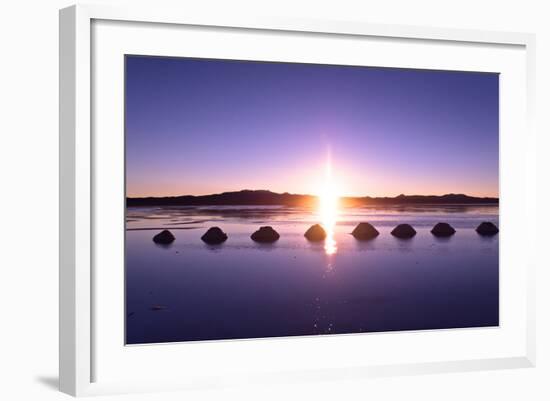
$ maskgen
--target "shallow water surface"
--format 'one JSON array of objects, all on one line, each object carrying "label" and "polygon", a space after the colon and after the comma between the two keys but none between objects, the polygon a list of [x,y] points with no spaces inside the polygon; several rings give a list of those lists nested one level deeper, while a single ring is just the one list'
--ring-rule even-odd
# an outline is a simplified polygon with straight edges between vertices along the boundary
[{"label": "shallow water surface", "polygon": [[[481,237],[473,229],[482,221],[491,221],[498,225],[498,206],[441,206],[371,207],[340,210],[334,233],[336,252],[328,255],[323,243],[310,243],[302,236],[309,226],[320,221],[314,211],[300,208],[244,206],[164,207],[128,208],[126,240],[126,339],[129,344],[345,333],[494,326],[499,324],[499,299],[498,237]],[[380,235],[372,241],[358,241],[349,234],[357,223],[368,220],[380,231]],[[255,244],[249,236],[262,225],[270,225],[282,235],[275,244]],[[199,239],[210,226],[220,226],[230,236],[226,242],[217,246],[206,245]],[[429,231],[439,221],[448,222],[456,228],[456,235],[447,239],[436,239]],[[398,223],[410,223],[418,232],[411,240],[398,240],[389,233]],[[162,229],[170,229],[177,239],[170,246],[159,246],[151,238]]]}]

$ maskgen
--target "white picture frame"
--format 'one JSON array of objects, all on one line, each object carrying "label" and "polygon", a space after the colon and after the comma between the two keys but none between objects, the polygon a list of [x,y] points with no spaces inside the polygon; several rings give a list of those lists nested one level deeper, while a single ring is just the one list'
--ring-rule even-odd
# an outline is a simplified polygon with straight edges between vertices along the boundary
[{"label": "white picture frame", "polygon": [[[511,46],[521,50],[520,58],[524,61],[525,80],[516,84],[523,85],[525,113],[521,118],[522,132],[517,138],[511,138],[500,145],[511,150],[515,148],[520,166],[514,176],[503,174],[510,192],[517,192],[516,202],[506,210],[515,217],[507,227],[517,227],[519,219],[527,219],[528,232],[534,232],[536,183],[535,178],[535,136],[532,126],[534,104],[534,35],[522,33],[492,32],[407,26],[379,25],[356,21],[334,21],[294,20],[290,18],[253,18],[188,14],[185,9],[167,10],[153,8],[117,8],[95,5],[79,5],[60,10],[60,309],[60,390],[74,396],[123,392],[194,388],[229,385],[247,380],[278,382],[301,380],[323,380],[329,378],[358,378],[371,376],[528,367],[535,365],[534,277],[536,253],[527,251],[533,242],[521,245],[526,256],[522,263],[523,279],[511,284],[521,286],[522,310],[518,312],[522,320],[522,334],[514,339],[522,346],[509,353],[502,352],[489,357],[461,358],[431,362],[411,360],[406,363],[361,364],[356,361],[348,367],[307,367],[286,371],[282,364],[277,373],[262,372],[256,376],[239,373],[225,377],[222,371],[215,379],[198,373],[193,377],[181,380],[176,377],[167,379],[157,378],[147,383],[129,378],[98,380],[95,361],[97,354],[95,327],[98,319],[93,300],[95,288],[98,284],[94,271],[95,256],[93,247],[95,223],[94,177],[98,152],[93,139],[93,94],[92,79],[94,65],[93,23],[99,21],[130,22],[182,26],[240,29],[254,31],[346,37],[425,41],[465,46]],[[273,340],[250,340],[245,347],[254,347],[254,341],[261,341],[260,347],[270,347]],[[340,336],[338,342],[357,341],[351,337]],[[296,340],[286,339],[286,346]],[[519,182],[523,183],[521,188],[515,188]]]}]

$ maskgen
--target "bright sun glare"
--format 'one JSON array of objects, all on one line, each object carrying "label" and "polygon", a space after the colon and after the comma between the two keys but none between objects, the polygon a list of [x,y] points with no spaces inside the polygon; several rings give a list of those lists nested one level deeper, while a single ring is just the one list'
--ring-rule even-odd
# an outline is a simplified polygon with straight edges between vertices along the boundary
[{"label": "bright sun glare", "polygon": [[324,247],[326,254],[331,255],[337,252],[337,244],[335,240],[334,231],[338,216],[338,209],[339,197],[337,188],[333,180],[332,167],[331,161],[329,156],[326,164],[325,179],[319,195],[320,204],[319,205],[319,212],[321,220],[321,223],[327,234]]}]

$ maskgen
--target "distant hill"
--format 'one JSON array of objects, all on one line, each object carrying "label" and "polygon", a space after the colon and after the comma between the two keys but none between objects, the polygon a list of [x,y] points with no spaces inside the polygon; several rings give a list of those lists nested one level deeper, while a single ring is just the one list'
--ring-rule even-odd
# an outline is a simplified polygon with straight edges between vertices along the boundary
[{"label": "distant hill", "polygon": [[[169,197],[158,197],[126,198],[127,206],[201,206],[212,205],[216,206],[231,205],[272,205],[295,206],[314,206],[317,202],[317,196],[285,193],[280,194],[265,190],[241,190],[243,191],[227,192],[217,194],[196,196],[188,195]],[[499,198],[479,197],[474,197],[461,194],[448,194],[439,196],[431,195],[402,195],[394,197],[341,197],[341,203],[345,206],[390,205],[429,204],[446,204],[450,205],[479,204],[498,204]]]},{"label": "distant hill", "polygon": [[463,194],[447,194],[438,196],[436,195],[406,195],[402,194],[395,197],[375,197],[345,198],[345,202],[353,203],[357,202],[364,205],[374,204],[375,205],[389,205],[412,204],[448,204],[453,205],[476,204],[499,204],[499,198],[483,197],[474,197]]}]

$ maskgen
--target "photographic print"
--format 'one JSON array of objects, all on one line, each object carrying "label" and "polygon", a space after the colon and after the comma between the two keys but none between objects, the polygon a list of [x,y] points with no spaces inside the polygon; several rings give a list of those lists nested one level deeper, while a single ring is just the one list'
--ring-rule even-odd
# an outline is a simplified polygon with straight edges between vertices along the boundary
[{"label": "photographic print", "polygon": [[495,73],[407,69],[378,67],[125,55],[125,177],[126,181],[125,264],[126,344],[135,344],[485,327],[499,326],[499,75]]}]

